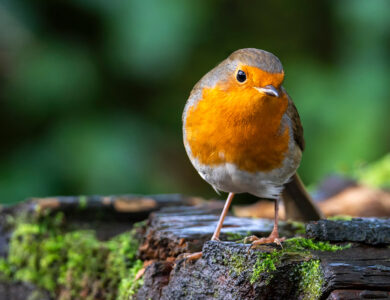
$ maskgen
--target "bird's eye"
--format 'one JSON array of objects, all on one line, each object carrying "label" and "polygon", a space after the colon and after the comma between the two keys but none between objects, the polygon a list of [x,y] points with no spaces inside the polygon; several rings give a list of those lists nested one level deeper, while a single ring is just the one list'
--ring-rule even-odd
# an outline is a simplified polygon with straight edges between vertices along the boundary
[{"label": "bird's eye", "polygon": [[246,75],[244,71],[240,70],[237,73],[236,78],[238,82],[242,83],[246,81]]}]

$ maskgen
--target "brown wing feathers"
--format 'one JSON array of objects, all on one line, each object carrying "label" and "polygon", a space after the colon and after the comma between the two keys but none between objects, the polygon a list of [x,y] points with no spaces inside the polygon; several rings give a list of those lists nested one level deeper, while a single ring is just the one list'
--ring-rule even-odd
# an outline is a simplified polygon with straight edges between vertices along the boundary
[{"label": "brown wing feathers", "polygon": [[[323,217],[321,212],[310,196],[307,192],[297,173],[292,178],[285,186],[282,196],[284,202],[286,214],[286,219],[292,219],[304,221],[310,221],[317,220]],[[294,140],[303,152],[305,147],[305,143],[303,135],[303,129],[298,112],[290,96],[287,110],[287,114],[291,120],[292,124]]]},{"label": "brown wing feathers", "polygon": [[287,114],[291,120],[293,129],[293,135],[296,142],[301,149],[303,151],[305,147],[305,143],[303,135],[303,128],[300,119],[299,114],[293,102],[290,97],[288,97],[289,101],[287,110]]}]

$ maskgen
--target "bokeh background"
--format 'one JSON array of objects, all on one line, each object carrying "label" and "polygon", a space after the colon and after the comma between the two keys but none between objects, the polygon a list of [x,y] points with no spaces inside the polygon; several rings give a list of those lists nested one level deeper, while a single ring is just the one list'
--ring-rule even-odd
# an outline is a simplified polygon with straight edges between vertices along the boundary
[{"label": "bokeh background", "polygon": [[209,70],[236,49],[250,47],[265,49],[277,55],[283,62],[286,74],[285,86],[297,105],[303,122],[307,146],[299,173],[307,184],[315,184],[328,173],[347,172],[363,162],[375,161],[390,151],[390,54],[390,2],[386,0],[310,1],[267,1],[97,0],[38,1],[18,0],[0,0],[0,203],[12,203],[31,196],[92,194],[153,193],[179,193],[215,197],[213,190],[203,182],[188,161],[182,144],[181,115],[186,100],[194,84]]}]

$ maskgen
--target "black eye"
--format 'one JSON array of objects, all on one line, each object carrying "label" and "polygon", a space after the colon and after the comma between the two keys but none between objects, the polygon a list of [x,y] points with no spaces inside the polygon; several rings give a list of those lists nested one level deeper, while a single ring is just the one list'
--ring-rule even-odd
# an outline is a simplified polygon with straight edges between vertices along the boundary
[{"label": "black eye", "polygon": [[238,81],[242,83],[243,82],[246,80],[246,75],[244,71],[240,70],[237,73],[236,78]]}]

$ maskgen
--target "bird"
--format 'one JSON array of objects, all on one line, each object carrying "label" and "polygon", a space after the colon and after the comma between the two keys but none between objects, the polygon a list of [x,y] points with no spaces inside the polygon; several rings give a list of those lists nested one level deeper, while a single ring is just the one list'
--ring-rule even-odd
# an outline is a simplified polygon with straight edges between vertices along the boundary
[{"label": "bird", "polygon": [[[222,191],[229,193],[211,240],[218,240],[223,223],[235,194],[248,193],[263,199],[272,199],[275,203],[275,212],[273,230],[268,237],[259,238],[253,235],[249,239],[253,246],[266,243],[280,243],[284,240],[278,236],[278,215],[279,201],[283,198],[285,202],[286,215],[306,221],[319,219],[323,216],[306,191],[297,173],[305,145],[303,129],[297,109],[292,100],[282,85],[284,78],[284,69],[279,59],[273,54],[264,50],[252,48],[244,48],[234,52],[200,79],[193,88],[185,105],[182,117],[184,146],[191,163],[202,178],[213,187],[216,192]],[[194,259],[201,257],[201,252],[193,255]]]}]

